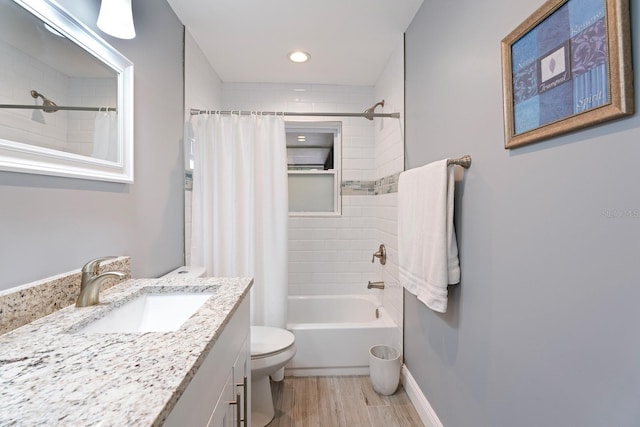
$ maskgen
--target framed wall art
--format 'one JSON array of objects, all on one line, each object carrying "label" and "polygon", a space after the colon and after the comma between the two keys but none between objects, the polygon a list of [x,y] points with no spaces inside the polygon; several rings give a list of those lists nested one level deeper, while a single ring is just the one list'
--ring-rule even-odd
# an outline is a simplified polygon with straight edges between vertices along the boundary
[{"label": "framed wall art", "polygon": [[505,148],[510,149],[634,113],[634,106],[629,7],[628,0],[549,0],[506,37],[501,42],[502,56],[503,91],[505,135]]}]

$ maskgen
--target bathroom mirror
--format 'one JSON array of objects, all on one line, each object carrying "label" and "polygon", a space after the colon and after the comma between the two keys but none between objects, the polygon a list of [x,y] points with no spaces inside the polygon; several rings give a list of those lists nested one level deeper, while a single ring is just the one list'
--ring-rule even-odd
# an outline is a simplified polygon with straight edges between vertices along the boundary
[{"label": "bathroom mirror", "polygon": [[44,0],[0,0],[0,170],[127,183],[133,182],[133,64],[99,36],[55,3]]}]

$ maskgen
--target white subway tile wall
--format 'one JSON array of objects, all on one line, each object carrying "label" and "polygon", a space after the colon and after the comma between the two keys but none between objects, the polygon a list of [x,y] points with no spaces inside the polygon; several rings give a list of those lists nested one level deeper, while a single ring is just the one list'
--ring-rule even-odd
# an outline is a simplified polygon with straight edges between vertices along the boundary
[{"label": "white subway tile wall", "polygon": [[341,217],[327,218],[289,217],[289,294],[347,294],[368,292],[366,285],[368,280],[374,281],[374,266],[371,262],[372,255],[377,249],[378,243],[375,238],[375,199],[371,196],[342,196],[343,212]]}]

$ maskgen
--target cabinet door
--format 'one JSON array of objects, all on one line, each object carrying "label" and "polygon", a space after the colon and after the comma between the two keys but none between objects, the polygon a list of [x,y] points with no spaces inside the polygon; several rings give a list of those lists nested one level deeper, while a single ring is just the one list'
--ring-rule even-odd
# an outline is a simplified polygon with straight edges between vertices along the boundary
[{"label": "cabinet door", "polygon": [[219,400],[217,402],[206,427],[234,427],[238,425],[235,420],[236,414],[236,405],[238,405],[234,391],[233,373],[230,372]]},{"label": "cabinet door", "polygon": [[[237,394],[235,385],[233,368],[234,360],[237,364],[239,353],[247,352],[250,360],[250,351],[247,345],[250,329],[249,322],[250,312],[249,299],[247,295],[225,327],[193,378],[169,415],[163,426],[168,427],[202,427],[212,420],[211,416],[213,409],[224,406],[221,402],[229,402],[234,401]],[[235,411],[235,406],[230,409],[229,426],[238,426],[234,423]],[[244,392],[239,388],[241,396]],[[241,403],[241,411],[245,404]],[[228,424],[217,424],[226,426]],[[226,397],[221,398],[221,394]]]},{"label": "cabinet door", "polygon": [[242,405],[240,419],[240,424],[236,418],[236,425],[238,426],[251,427],[251,389],[250,391],[251,383],[250,337],[248,335],[243,345],[233,366],[233,376],[235,387],[235,395],[241,396],[240,400]]}]

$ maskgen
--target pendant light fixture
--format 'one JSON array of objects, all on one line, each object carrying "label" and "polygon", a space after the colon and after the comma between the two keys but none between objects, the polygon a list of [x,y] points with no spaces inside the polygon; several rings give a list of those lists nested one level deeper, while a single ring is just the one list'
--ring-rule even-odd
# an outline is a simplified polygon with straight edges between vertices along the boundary
[{"label": "pendant light fixture", "polygon": [[131,0],[102,0],[99,14],[97,22],[97,26],[106,33],[114,37],[124,39],[133,39],[136,35],[133,21]]}]

